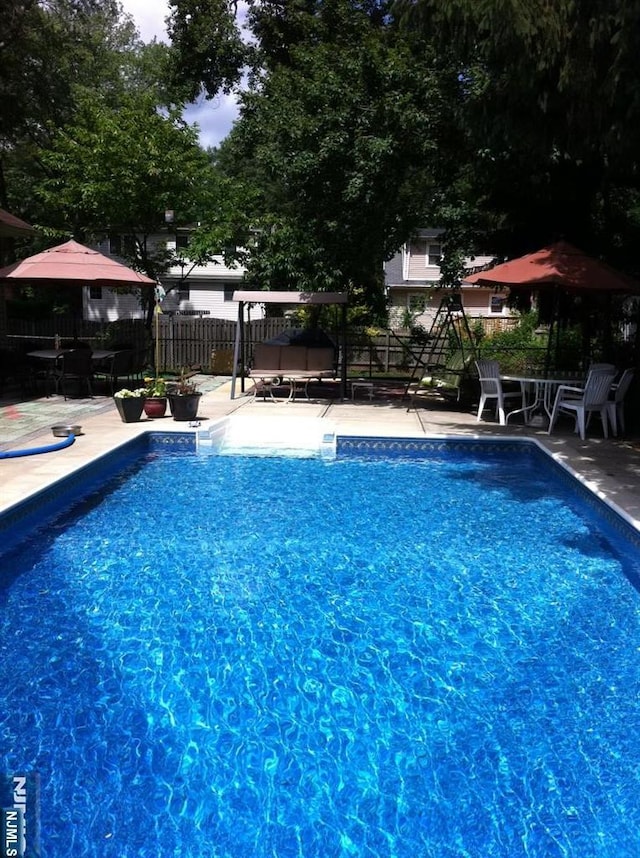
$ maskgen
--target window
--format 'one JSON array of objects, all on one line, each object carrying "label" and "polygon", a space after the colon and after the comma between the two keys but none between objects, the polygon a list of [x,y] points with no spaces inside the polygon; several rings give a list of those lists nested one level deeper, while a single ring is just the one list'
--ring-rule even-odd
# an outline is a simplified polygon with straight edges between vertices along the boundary
[{"label": "window", "polygon": [[123,236],[123,251],[125,255],[132,257],[136,257],[136,240],[134,235],[129,234]]},{"label": "window", "polygon": [[179,301],[186,301],[190,300],[190,291],[189,284],[184,281],[181,281],[178,286],[177,294]]},{"label": "window", "polygon": [[90,299],[95,300],[101,300],[103,296],[102,291],[102,286],[90,285]]},{"label": "window", "polygon": [[490,301],[490,310],[491,314],[502,314],[505,303],[505,298],[500,295],[492,295]]},{"label": "window", "polygon": [[442,244],[430,243],[427,246],[427,266],[439,266],[442,256]]},{"label": "window", "polygon": [[235,289],[234,285],[226,284],[224,286],[224,301],[229,302],[233,300],[233,296]]},{"label": "window", "polygon": [[408,307],[411,312],[415,312],[420,313],[424,312],[426,305],[428,300],[426,296],[421,294],[412,294],[408,296]]},{"label": "window", "polygon": [[189,235],[176,235],[176,250],[183,250],[188,248],[189,242]]},{"label": "window", "polygon": [[116,256],[121,256],[126,255],[134,258],[136,254],[136,244],[135,235],[130,234],[126,235],[114,235],[109,236],[109,254]]}]

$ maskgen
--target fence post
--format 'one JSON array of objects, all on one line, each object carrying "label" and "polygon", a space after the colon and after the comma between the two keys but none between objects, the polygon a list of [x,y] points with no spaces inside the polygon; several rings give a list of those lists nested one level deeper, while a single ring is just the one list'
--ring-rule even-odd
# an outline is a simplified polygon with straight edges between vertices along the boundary
[{"label": "fence post", "polygon": [[170,369],[175,370],[174,331],[174,316],[172,312],[169,316],[168,347],[168,365]]}]

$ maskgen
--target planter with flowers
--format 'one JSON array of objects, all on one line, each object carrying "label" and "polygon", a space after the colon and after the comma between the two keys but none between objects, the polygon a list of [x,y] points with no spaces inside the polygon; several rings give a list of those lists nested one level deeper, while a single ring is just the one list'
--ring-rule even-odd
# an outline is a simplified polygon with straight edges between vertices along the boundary
[{"label": "planter with flowers", "polygon": [[160,418],[165,416],[167,404],[167,398],[166,383],[163,378],[145,378],[145,383],[147,386],[145,390],[144,409],[146,415],[151,418]]},{"label": "planter with flowers", "polygon": [[168,396],[171,412],[175,421],[190,421],[196,419],[199,406],[200,398],[202,394],[197,389],[197,384],[186,377],[183,373],[178,381],[171,385],[168,392]]},{"label": "planter with flowers", "polygon": [[113,398],[122,421],[126,423],[135,422],[139,421],[144,407],[146,392],[146,388],[140,388],[135,390],[123,389],[116,392]]}]

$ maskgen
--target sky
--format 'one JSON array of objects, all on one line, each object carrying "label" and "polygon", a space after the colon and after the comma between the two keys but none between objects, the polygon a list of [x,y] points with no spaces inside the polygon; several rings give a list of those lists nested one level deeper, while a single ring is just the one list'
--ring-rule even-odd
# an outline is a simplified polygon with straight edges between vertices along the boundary
[{"label": "sky", "polygon": [[[200,130],[200,142],[203,147],[217,146],[229,132],[238,112],[234,96],[221,95],[207,102],[203,99],[189,107],[183,116],[189,124],[197,123]],[[161,41],[169,42],[164,21],[169,12],[168,3],[164,0],[120,0],[123,9],[132,16],[143,41],[150,42],[154,37]]]}]

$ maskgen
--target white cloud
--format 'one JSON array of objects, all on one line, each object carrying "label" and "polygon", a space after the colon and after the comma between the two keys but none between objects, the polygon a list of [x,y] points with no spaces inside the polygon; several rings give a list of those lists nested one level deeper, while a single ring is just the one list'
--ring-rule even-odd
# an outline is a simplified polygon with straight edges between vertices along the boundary
[{"label": "white cloud", "polygon": [[[227,135],[238,114],[238,107],[234,97],[222,95],[210,101],[202,99],[188,107],[183,117],[190,124],[198,123],[200,131],[200,144],[205,147],[217,146]],[[169,6],[165,0],[120,0],[124,10],[132,16],[143,41],[148,42],[155,38],[160,41],[169,42],[164,19],[169,15]],[[245,3],[238,6],[244,7]]]},{"label": "white cloud", "polygon": [[202,145],[206,147],[218,146],[222,140],[226,137],[238,115],[238,105],[235,97],[223,95],[209,101],[202,100],[189,106],[185,112],[184,119],[190,124],[198,123],[200,131],[199,136]]},{"label": "white cloud", "polygon": [[132,16],[135,21],[142,40],[147,43],[155,37],[160,41],[168,42],[165,20],[169,13],[169,6],[166,0],[128,0],[120,0],[123,9]]}]

